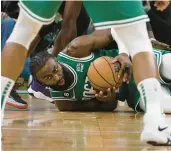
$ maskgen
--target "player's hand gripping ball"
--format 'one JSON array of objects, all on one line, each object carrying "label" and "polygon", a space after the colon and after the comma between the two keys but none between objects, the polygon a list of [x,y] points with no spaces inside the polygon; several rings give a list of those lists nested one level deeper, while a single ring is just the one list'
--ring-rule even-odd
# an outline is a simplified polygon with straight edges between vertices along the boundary
[{"label": "player's hand gripping ball", "polygon": [[112,88],[110,89],[116,88],[116,89],[120,87],[122,83],[123,76],[121,75],[119,78],[118,76],[121,66],[119,62],[112,63],[113,58],[105,56],[101,57],[92,62],[88,70],[88,78],[92,86],[95,90],[99,90],[105,92],[106,92],[108,88]]}]

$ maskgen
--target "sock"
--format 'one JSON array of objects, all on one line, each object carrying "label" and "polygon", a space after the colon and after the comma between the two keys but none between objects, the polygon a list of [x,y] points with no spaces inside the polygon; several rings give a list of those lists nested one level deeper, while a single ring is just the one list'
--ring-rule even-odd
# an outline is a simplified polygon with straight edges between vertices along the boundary
[{"label": "sock", "polygon": [[3,114],[5,106],[6,101],[8,96],[11,91],[11,89],[12,89],[15,82],[15,81],[6,77],[1,76],[1,113],[2,115],[1,116],[3,117]]},{"label": "sock", "polygon": [[161,106],[163,109],[164,113],[171,113],[171,93],[169,88],[167,87],[169,86],[164,85],[163,84],[161,88],[162,88],[163,95],[163,99],[161,101]]},{"label": "sock", "polygon": [[160,115],[162,114],[161,109],[160,103],[162,95],[161,88],[161,86],[158,80],[154,78],[150,78],[146,79],[138,83],[137,87],[140,93],[141,97],[141,99],[145,107],[145,111],[147,114],[156,115]]}]

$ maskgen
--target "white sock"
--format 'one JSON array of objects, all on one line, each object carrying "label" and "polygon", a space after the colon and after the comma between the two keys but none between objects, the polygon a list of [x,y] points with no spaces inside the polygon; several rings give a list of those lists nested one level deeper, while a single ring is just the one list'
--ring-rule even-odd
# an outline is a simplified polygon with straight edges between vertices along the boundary
[{"label": "white sock", "polygon": [[8,96],[11,91],[11,89],[12,89],[15,82],[15,81],[6,77],[1,76],[1,118],[2,116],[1,122],[3,118],[3,114],[5,106],[6,101]]},{"label": "white sock", "polygon": [[171,94],[169,89],[168,86],[166,86],[162,85],[161,89],[162,87],[162,91],[164,95],[163,94],[163,99],[161,99],[161,106],[163,109],[164,113],[171,113]]},{"label": "white sock", "polygon": [[161,108],[160,103],[162,95],[161,88],[161,86],[158,80],[154,78],[149,78],[144,80],[139,83],[138,83],[137,87],[139,91],[141,96],[142,102],[144,102],[145,107],[145,111],[147,114],[156,115],[161,115]]}]

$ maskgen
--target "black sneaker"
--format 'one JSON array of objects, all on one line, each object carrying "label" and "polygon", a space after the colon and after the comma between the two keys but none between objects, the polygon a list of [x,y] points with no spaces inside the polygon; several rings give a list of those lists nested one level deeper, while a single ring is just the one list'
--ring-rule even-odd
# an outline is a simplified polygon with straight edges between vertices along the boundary
[{"label": "black sneaker", "polygon": [[16,84],[15,84],[8,98],[6,103],[9,105],[19,109],[24,109],[28,108],[28,104],[23,100],[22,99],[20,95],[16,92],[16,89],[20,86]]}]

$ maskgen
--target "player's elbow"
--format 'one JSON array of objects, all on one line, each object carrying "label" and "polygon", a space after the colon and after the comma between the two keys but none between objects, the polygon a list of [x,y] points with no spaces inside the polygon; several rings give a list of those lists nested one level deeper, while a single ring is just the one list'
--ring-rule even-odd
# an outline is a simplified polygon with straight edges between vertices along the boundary
[{"label": "player's elbow", "polygon": [[73,40],[72,41],[69,46],[69,47],[71,50],[75,50],[79,48],[80,44],[79,43],[79,37],[78,37]]},{"label": "player's elbow", "polygon": [[71,105],[67,105],[69,104],[65,101],[61,100],[56,100],[58,101],[54,101],[55,103],[56,108],[60,111],[70,111],[71,109],[70,110]]},{"label": "player's elbow", "polygon": [[106,112],[110,112],[114,111],[117,107],[118,101],[114,100],[116,101],[105,102],[101,104],[99,110],[102,111]]},{"label": "player's elbow", "polygon": [[69,56],[76,57],[77,51],[78,51],[80,46],[79,45],[77,38],[78,39],[77,37],[76,39],[75,39],[69,44],[67,49],[67,53]]}]

